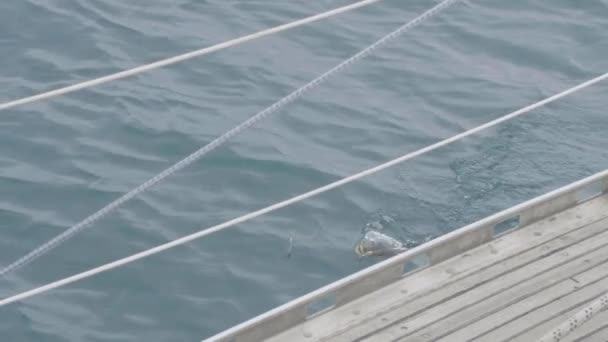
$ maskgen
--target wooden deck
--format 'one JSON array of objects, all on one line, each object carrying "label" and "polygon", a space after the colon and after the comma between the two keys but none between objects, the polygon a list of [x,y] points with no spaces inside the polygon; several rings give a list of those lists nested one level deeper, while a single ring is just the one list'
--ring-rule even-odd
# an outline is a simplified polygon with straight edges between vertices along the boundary
[{"label": "wooden deck", "polygon": [[[462,254],[423,270],[329,312],[320,315],[273,337],[268,341],[412,341],[514,341],[535,341],[582,308],[584,304],[597,298],[608,290],[608,197],[604,195],[510,233]],[[598,315],[568,336],[564,341],[608,342],[608,311]]]},{"label": "wooden deck", "polygon": [[[458,342],[462,341],[497,342],[506,341],[521,342],[536,341],[593,302],[598,304],[597,299],[608,292],[608,170],[602,172],[496,214],[467,226],[310,293],[212,337],[206,341],[237,342],[245,341],[342,342],[401,341],[416,342],[427,341]],[[584,312],[591,318],[565,336],[550,341],[608,342],[608,311],[600,312]]]}]

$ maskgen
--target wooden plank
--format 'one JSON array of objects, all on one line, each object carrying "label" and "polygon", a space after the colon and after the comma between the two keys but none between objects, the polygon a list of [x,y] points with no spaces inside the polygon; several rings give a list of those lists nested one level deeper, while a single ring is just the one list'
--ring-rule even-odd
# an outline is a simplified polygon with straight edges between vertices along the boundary
[{"label": "wooden plank", "polygon": [[608,325],[607,328],[605,328],[600,331],[599,331],[592,335],[585,337],[585,339],[579,341],[584,342],[607,342],[608,340]]},{"label": "wooden plank", "polygon": [[[514,335],[510,336],[505,333],[505,329],[500,328],[493,332],[491,336],[497,336],[498,338],[495,342],[528,342],[528,336],[537,336],[539,338],[559,325],[576,313],[586,304],[588,304],[592,301],[588,301],[579,306],[565,309],[565,311],[555,316],[550,317],[546,317],[546,319],[536,323],[536,325],[525,328],[522,325],[522,330]],[[564,340],[568,342],[568,339]]]},{"label": "wooden plank", "polygon": [[[462,329],[468,324],[486,316],[494,314],[506,314],[508,319],[509,312],[505,313],[506,309],[511,308],[520,312],[537,306],[546,304],[552,300],[567,295],[580,285],[568,277],[570,271],[574,271],[580,266],[584,265],[584,261],[578,260],[582,262],[572,263],[567,268],[561,267],[549,273],[554,273],[549,277],[539,277],[515,286],[482,301],[474,305],[463,309],[450,316],[423,329],[407,337],[407,341],[419,341],[436,340],[458,329]],[[596,257],[603,258],[602,262],[608,261],[608,246],[596,253],[584,256],[592,258]],[[595,269],[585,275],[591,274],[592,278],[587,281],[596,281],[608,273],[608,267],[604,273],[597,273]],[[515,327],[515,331],[520,331],[521,327]],[[559,272],[563,274],[560,280]],[[469,335],[468,340],[475,335]]]},{"label": "wooden plank", "polygon": [[[564,342],[604,342],[608,341],[608,311],[604,311],[598,314],[578,329],[574,331],[564,339]],[[606,285],[604,289],[608,288]]]},{"label": "wooden plank", "polygon": [[[541,324],[555,317],[563,317],[564,313],[579,309],[584,304],[595,299],[604,293],[608,284],[608,264],[604,263],[602,266],[593,268],[578,276],[567,279],[522,301],[509,306],[504,309],[491,314],[444,337],[440,341],[474,341],[479,342],[514,341],[514,335],[520,332]],[[523,340],[533,341],[541,337],[543,333],[528,333],[521,336]],[[568,316],[559,321],[567,320]],[[551,328],[543,330],[548,332]]]},{"label": "wooden plank", "polygon": [[[444,301],[440,305],[429,308],[411,318],[406,320],[407,332],[404,333],[402,326],[393,326],[378,333],[384,340],[389,341],[407,336],[409,341],[423,341],[440,337],[447,332],[468,322],[473,321],[499,308],[531,295],[540,289],[549,287],[553,283],[559,282],[608,260],[608,231],[571,246],[559,253],[552,254],[486,282],[480,283],[472,290],[467,291]],[[603,228],[606,226],[605,222],[595,223]],[[451,287],[459,287],[465,281],[461,281]],[[476,281],[479,277],[474,277],[469,281]]]},{"label": "wooden plank", "polygon": [[[374,298],[364,298],[362,302],[369,303],[391,300],[392,305],[382,310],[376,310],[375,316],[367,320],[361,320],[358,324],[354,324],[337,336],[333,336],[332,341],[351,341],[395,323],[404,317],[414,314],[430,306],[438,304],[459,292],[466,291],[465,286],[455,289],[448,286],[469,277],[468,284],[471,288],[479,283],[493,278],[564,248],[571,244],[594,235],[603,229],[596,226],[586,226],[584,230],[580,227],[605,217],[608,204],[605,196],[596,199],[514,232],[462,255],[406,278],[387,291],[379,291]],[[399,290],[415,290],[403,300]],[[332,320],[328,320],[326,324],[331,325],[341,318],[338,316],[331,316]],[[391,311],[397,308],[403,308],[410,311],[397,313]],[[505,264],[504,260],[514,256],[518,256]],[[437,293],[433,298],[429,297],[429,293]],[[365,308],[366,304],[358,304],[359,307]]]},{"label": "wooden plank", "polygon": [[576,342],[607,342],[608,340],[608,323],[605,323],[603,327],[593,332],[589,335],[585,336],[580,339],[576,340]]},{"label": "wooden plank", "polygon": [[[545,252],[542,249],[551,248],[547,245],[539,247],[531,251],[521,254],[516,258],[510,259],[489,269],[485,270],[459,282],[454,286],[446,286],[432,296],[428,296],[412,303],[401,309],[397,313],[389,313],[399,318],[408,318],[423,310],[427,310],[433,305],[432,301],[438,302],[443,309],[444,305],[443,302],[460,293],[468,291],[481,283],[489,281],[505,274],[516,268],[521,266],[520,261],[524,258],[530,258],[532,261],[541,258],[547,254],[559,250],[563,247],[561,244],[565,240],[572,241],[577,239],[571,236],[564,236],[564,238],[559,240],[560,246],[555,249],[550,249]],[[593,230],[592,234],[585,236],[588,237],[603,229],[603,228],[589,226]],[[419,311],[412,314],[412,308]]]},{"label": "wooden plank", "polygon": [[[462,286],[458,289],[448,286],[458,283],[462,280],[481,276],[478,282],[488,281],[514,269],[533,262],[538,259],[562,249],[597,233],[599,226],[589,224],[606,217],[608,213],[608,196],[602,196],[506,235],[490,243],[409,276],[398,282],[359,299],[345,306],[330,311],[282,333],[268,341],[320,341],[329,338],[333,341],[351,341],[368,333],[394,323],[405,316],[392,315],[395,309],[409,307],[408,314],[415,314],[425,307],[437,305],[459,291],[465,291],[467,286]],[[468,279],[469,288],[476,285]],[[436,294],[431,301],[428,294]],[[446,286],[452,290],[446,291]]]}]

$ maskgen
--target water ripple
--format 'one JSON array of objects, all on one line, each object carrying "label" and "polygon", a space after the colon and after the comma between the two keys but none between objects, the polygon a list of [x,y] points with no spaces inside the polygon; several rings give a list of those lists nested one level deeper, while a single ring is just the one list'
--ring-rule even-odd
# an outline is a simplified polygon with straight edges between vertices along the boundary
[{"label": "water ripple", "polygon": [[[0,286],[2,296],[95,266],[216,224],[343,177],[493,119],[601,73],[607,70],[608,6],[604,3],[504,1],[465,1],[380,50],[218,150],[133,201],[39,261],[23,269]],[[191,341],[203,338],[361,268],[351,248],[366,224],[380,225],[399,238],[424,241],[607,167],[605,106],[607,86],[600,84],[501,126],[344,187],[157,256],[0,310],[0,332],[9,341]],[[315,77],[428,8],[430,2],[386,0],[374,6],[135,77],[0,113],[0,260],[3,265],[55,235]],[[57,1],[29,0],[0,3],[0,101],[6,101],[161,59],[349,3],[345,0],[286,2],[209,0]],[[291,258],[285,257],[290,236],[295,244]]]}]

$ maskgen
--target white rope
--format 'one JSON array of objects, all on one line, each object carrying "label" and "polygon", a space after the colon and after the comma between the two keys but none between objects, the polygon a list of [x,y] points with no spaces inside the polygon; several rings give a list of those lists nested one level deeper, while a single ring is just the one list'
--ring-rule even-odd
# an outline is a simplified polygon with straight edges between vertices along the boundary
[{"label": "white rope", "polygon": [[397,29],[333,68],[275,103],[222,135],[185,158],[137,187],[80,222],[30,252],[9,265],[0,270],[0,277],[27,264],[49,251],[122,205],[139,194],[145,191],[169,176],[194,162],[259,121],[292,102],[330,77],[370,53],[384,44],[392,40],[459,0],[445,0]]},{"label": "white rope", "polygon": [[538,342],[559,342],[569,334],[581,326],[597,314],[605,310],[608,310],[608,292],[586,306],[574,315],[543,336]]},{"label": "white rope", "polygon": [[51,290],[133,262],[159,253],[236,225],[296,203],[388,168],[397,164],[437,149],[444,146],[524,114],[544,105],[552,102],[608,78],[608,72],[599,76],[540,101],[501,117],[418,150],[404,155],[379,165],[302,194],[214,226],[200,230],[200,231],[132,255],[62,279],[0,300],[0,307],[21,300],[46,292]]},{"label": "white rope", "polygon": [[328,18],[365,6],[378,2],[383,0],[364,0],[358,2],[294,21],[286,24],[267,29],[248,35],[237,38],[204,48],[144,65],[80,83],[12,101],[0,104],[0,111],[21,105],[58,96],[88,88],[108,82],[118,80],[177,63],[205,55],[250,41],[283,31]]}]

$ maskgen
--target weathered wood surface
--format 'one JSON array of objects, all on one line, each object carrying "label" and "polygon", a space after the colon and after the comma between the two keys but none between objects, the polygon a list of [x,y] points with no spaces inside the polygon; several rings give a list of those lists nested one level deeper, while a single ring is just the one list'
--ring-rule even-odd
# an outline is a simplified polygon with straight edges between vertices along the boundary
[{"label": "weathered wood surface", "polygon": [[[318,316],[273,337],[269,341],[383,341],[534,341],[576,312],[586,303],[608,291],[608,197],[604,195],[522,228],[446,261],[420,271],[345,305]],[[568,336],[564,341],[608,341],[608,313],[601,313]]]}]

